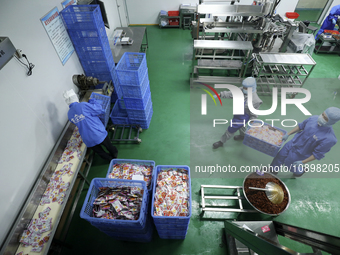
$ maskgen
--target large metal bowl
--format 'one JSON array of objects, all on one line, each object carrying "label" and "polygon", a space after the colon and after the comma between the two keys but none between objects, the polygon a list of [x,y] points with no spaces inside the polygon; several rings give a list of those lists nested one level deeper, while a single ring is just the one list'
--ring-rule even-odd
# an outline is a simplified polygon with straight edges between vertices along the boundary
[{"label": "large metal bowl", "polygon": [[251,206],[256,210],[261,213],[272,216],[277,216],[281,214],[288,209],[289,206],[291,201],[291,196],[289,190],[285,184],[285,183],[280,180],[279,178],[274,175],[270,173],[265,173],[270,175],[272,175],[270,176],[278,180],[285,188],[287,192],[288,196],[288,201],[287,205],[283,211],[277,214],[270,214],[262,211],[255,207],[249,200],[245,191],[245,182],[249,177],[251,175],[255,173],[249,173],[244,179],[242,187],[243,187],[243,192],[246,199]]}]

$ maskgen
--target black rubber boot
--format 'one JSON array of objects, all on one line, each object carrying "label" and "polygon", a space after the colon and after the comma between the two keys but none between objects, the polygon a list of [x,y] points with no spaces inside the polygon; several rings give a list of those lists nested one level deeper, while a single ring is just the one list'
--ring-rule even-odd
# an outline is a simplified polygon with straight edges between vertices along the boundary
[{"label": "black rubber boot", "polygon": [[217,141],[219,142],[215,142],[213,145],[213,148],[216,149],[220,147],[223,147],[223,143],[221,141]]},{"label": "black rubber boot", "polygon": [[234,140],[238,141],[239,140],[243,140],[244,138],[244,136],[240,135],[236,135],[235,137],[234,135]]}]

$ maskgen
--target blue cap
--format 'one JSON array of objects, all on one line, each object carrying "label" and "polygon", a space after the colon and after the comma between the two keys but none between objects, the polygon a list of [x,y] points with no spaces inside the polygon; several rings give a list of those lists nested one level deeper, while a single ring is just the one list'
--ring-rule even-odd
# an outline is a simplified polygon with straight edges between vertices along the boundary
[{"label": "blue cap", "polygon": [[325,110],[325,114],[327,115],[328,119],[327,124],[325,125],[330,126],[334,124],[338,121],[340,120],[340,109],[336,107],[330,107]]},{"label": "blue cap", "polygon": [[252,77],[247,77],[249,78],[244,79],[242,82],[243,87],[252,87],[252,91],[255,92],[256,90],[257,85],[256,83],[256,79]]}]

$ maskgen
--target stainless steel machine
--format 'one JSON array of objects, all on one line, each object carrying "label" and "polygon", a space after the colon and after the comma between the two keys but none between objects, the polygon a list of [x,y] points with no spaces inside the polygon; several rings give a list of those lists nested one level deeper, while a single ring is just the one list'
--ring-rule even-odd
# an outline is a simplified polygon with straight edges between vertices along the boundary
[{"label": "stainless steel machine", "polygon": [[[101,94],[110,96],[113,91],[113,85],[111,80],[109,83],[105,81],[99,81],[97,78],[89,76],[81,75],[73,75],[72,80],[75,85],[79,88],[79,93],[80,97],[82,97],[87,94],[90,93],[94,92],[98,92]],[[101,85],[99,84],[104,84],[101,89],[97,89],[96,86]]]},{"label": "stainless steel machine", "polygon": [[[197,8],[196,20],[192,25],[192,36],[194,40],[194,47],[192,71],[190,81],[191,87],[195,83],[203,82],[212,84],[221,83],[231,83],[240,84],[244,77],[255,76],[259,85],[264,84],[267,89],[260,89],[266,94],[270,94],[271,88],[279,84],[279,88],[287,86],[293,87],[302,86],[306,79],[297,84],[291,80],[286,79],[276,80],[279,82],[263,82],[263,75],[259,75],[254,69],[257,67],[254,60],[259,58],[259,53],[266,53],[271,60],[269,55],[274,54],[276,59],[280,59],[280,55],[289,53],[296,54],[300,54],[303,59],[309,58],[312,67],[315,63],[310,56],[313,52],[315,45],[315,41],[307,26],[304,23],[283,17],[275,13],[277,7],[281,0],[264,0],[260,1],[254,1],[252,5],[247,5],[235,4],[235,1],[201,1]],[[287,73],[279,73],[286,78]],[[205,15],[205,19],[201,17]],[[299,58],[295,54],[295,58]]]}]

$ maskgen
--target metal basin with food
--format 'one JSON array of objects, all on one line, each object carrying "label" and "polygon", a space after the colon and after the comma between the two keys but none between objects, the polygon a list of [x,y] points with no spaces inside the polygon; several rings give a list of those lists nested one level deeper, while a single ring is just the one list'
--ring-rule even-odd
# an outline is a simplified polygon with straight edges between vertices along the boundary
[{"label": "metal basin with food", "polygon": [[[256,210],[262,213],[267,215],[276,216],[284,212],[289,207],[291,200],[290,192],[284,183],[278,178],[274,175],[270,173],[265,173],[262,175],[255,173],[249,173],[245,178],[243,182],[243,192],[246,199],[252,207]],[[281,203],[277,204],[272,203],[268,198],[265,191],[258,190],[248,188],[252,187],[265,189],[268,182],[277,183],[282,189],[284,194],[283,196],[283,200]]]}]

